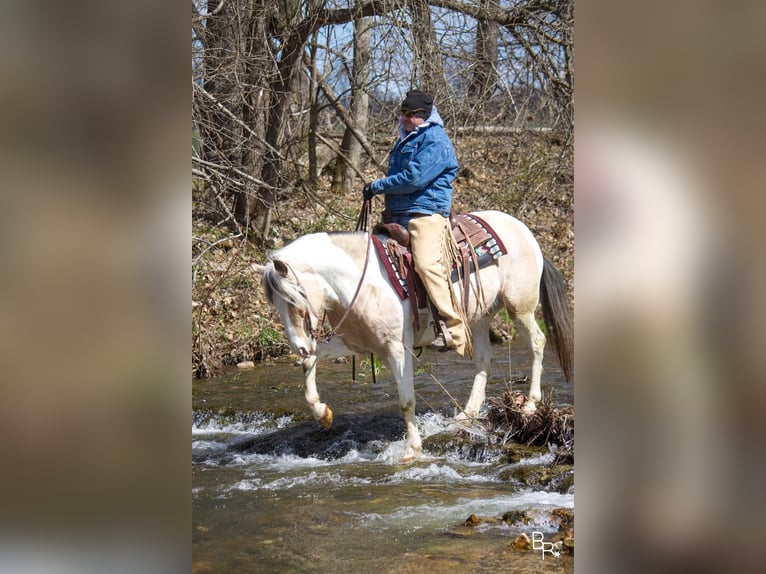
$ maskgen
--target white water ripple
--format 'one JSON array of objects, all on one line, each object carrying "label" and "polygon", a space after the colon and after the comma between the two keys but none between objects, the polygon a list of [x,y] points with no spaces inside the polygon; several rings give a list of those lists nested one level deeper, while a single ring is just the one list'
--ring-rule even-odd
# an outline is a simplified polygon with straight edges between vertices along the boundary
[{"label": "white water ripple", "polygon": [[315,489],[319,487],[325,488],[329,487],[358,486],[370,484],[370,480],[357,477],[346,477],[336,473],[320,473],[313,471],[307,475],[284,477],[269,481],[264,481],[259,478],[244,479],[239,481],[226,490],[238,490],[243,491],[260,490],[281,491],[295,488],[308,487]]},{"label": "white water ripple", "polygon": [[288,427],[293,421],[293,417],[289,415],[279,417],[257,412],[252,413],[238,413],[234,415],[226,415],[195,413],[195,419],[192,425],[192,436],[223,434],[233,435],[238,434],[246,434],[259,435]]},{"label": "white water ripple", "polygon": [[[555,531],[558,525],[551,520],[548,511],[558,508],[574,509],[574,495],[525,490],[517,493],[481,499],[473,498],[461,498],[454,501],[446,501],[442,504],[429,503],[421,505],[403,506],[390,513],[371,513],[358,516],[363,525],[385,529],[392,528],[406,528],[411,531],[426,528],[450,528],[462,523],[471,513],[481,517],[499,517],[509,510],[523,510],[529,513],[531,520],[527,526],[543,531]],[[502,523],[496,526],[506,528]]]},{"label": "white water ripple", "polygon": [[385,480],[386,483],[393,484],[401,484],[412,481],[419,482],[454,483],[479,483],[495,482],[492,478],[485,475],[473,473],[463,475],[451,466],[433,463],[426,467],[412,467],[396,472]]}]

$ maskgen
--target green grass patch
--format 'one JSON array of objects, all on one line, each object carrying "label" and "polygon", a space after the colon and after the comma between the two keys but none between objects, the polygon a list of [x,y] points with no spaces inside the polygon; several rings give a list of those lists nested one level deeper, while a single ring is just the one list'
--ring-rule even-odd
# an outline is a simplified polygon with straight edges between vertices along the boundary
[{"label": "green grass patch", "polygon": [[387,368],[384,363],[382,363],[378,357],[374,355],[372,362],[368,359],[363,360],[360,364],[360,373],[367,375],[373,374],[377,377],[381,374],[387,370]]}]

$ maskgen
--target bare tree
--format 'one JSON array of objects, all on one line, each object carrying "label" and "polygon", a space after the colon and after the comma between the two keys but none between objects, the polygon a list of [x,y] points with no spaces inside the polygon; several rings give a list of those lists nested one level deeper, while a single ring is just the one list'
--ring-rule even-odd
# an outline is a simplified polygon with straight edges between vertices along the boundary
[{"label": "bare tree", "polygon": [[[498,75],[497,71],[499,48],[499,26],[497,22],[486,18],[480,18],[477,23],[475,47],[475,67],[473,71],[471,83],[468,88],[468,94],[483,103],[490,99],[498,88]],[[492,7],[497,7],[497,0],[480,0],[481,8]]]},{"label": "bare tree", "polygon": [[[237,321],[220,290],[226,279],[242,271],[232,252],[249,241],[266,248],[309,228],[347,229],[354,225],[341,196],[384,172],[385,156],[396,133],[399,103],[407,90],[416,87],[432,92],[459,150],[462,169],[456,189],[481,191],[481,201],[537,222],[550,235],[569,238],[572,190],[573,0],[279,0],[192,0],[192,52],[193,294],[196,304],[193,351],[194,371],[203,377],[217,366],[210,353],[225,326],[201,320]],[[228,349],[224,362],[241,355],[248,343],[240,341],[237,347]],[[228,245],[231,262],[222,271],[218,252]],[[484,162],[498,173],[475,174],[477,163]],[[513,177],[505,179],[504,165],[513,166]],[[302,220],[294,214],[319,216]],[[250,319],[260,311],[250,308]]]},{"label": "bare tree", "polygon": [[437,101],[447,101],[449,92],[444,73],[440,49],[431,17],[431,10],[428,0],[407,0],[412,20],[411,27],[413,42],[415,68],[413,70],[412,84],[433,95]]},{"label": "bare tree", "polygon": [[371,43],[371,18],[359,18],[354,21],[354,38],[353,61],[351,73],[351,85],[350,118],[353,125],[346,128],[338,157],[336,161],[332,189],[337,192],[344,193],[351,192],[362,149],[362,145],[353,132],[353,127],[365,134],[367,129],[369,105],[369,100],[367,89],[370,67]]},{"label": "bare tree", "polygon": [[[367,160],[379,166],[373,141],[389,141],[396,107],[405,91],[416,86],[431,92],[452,125],[477,126],[487,125],[524,127],[530,123],[572,133],[573,43],[573,0],[527,0],[359,0],[348,8],[322,0],[286,0],[275,5],[267,0],[217,0],[209,5],[203,0],[192,0],[193,57],[193,122],[199,150],[194,159],[195,176],[211,188],[225,220],[259,243],[269,238],[274,211],[285,198],[319,183],[318,148],[329,149],[336,157],[335,189],[345,193],[352,188]],[[336,131],[344,133],[341,143],[333,143]]]}]

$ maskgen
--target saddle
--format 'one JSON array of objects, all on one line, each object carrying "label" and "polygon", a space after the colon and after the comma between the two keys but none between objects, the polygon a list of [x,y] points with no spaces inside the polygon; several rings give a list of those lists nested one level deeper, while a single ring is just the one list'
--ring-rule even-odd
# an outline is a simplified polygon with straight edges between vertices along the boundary
[{"label": "saddle", "polygon": [[[455,283],[462,278],[463,303],[466,304],[471,287],[470,274],[475,273],[508,252],[496,233],[486,221],[472,214],[456,214],[452,213],[450,218],[452,233],[459,250],[460,258],[452,268],[451,281]],[[409,248],[409,232],[397,223],[379,223],[373,229],[373,242],[380,257],[399,296],[403,300],[409,297],[416,323],[416,329],[419,328],[418,309],[426,308],[429,302],[424,284],[415,271],[412,254]],[[481,297],[481,303],[485,304],[479,281],[477,276],[476,284],[478,288],[477,296]],[[440,318],[432,306],[435,324],[440,323]]]}]

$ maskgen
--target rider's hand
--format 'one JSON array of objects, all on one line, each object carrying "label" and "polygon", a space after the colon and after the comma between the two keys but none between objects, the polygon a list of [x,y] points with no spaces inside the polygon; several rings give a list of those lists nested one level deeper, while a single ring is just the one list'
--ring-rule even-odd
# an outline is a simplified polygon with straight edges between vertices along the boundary
[{"label": "rider's hand", "polygon": [[364,201],[365,200],[370,200],[373,196],[372,186],[371,183],[366,183],[363,188],[362,192]]}]

